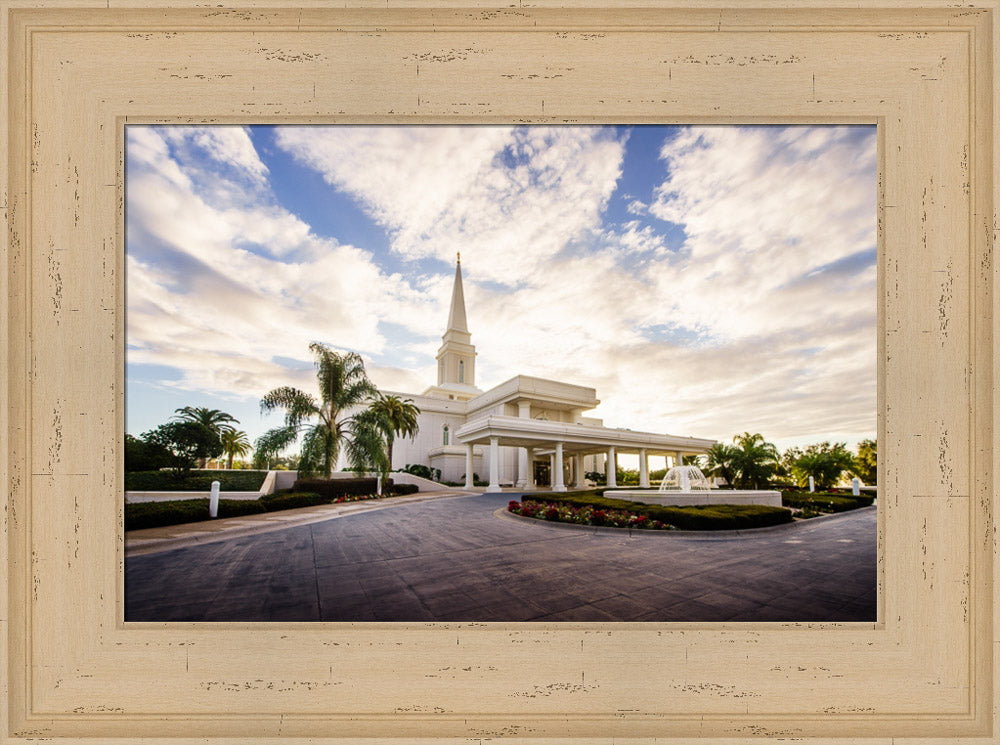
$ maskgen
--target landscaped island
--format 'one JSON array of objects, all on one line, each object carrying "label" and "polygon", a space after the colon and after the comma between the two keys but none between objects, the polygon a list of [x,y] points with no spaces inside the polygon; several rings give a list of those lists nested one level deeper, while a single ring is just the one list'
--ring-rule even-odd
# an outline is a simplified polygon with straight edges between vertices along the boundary
[{"label": "landscaped island", "polygon": [[823,514],[855,509],[873,504],[870,496],[846,496],[842,494],[782,491],[782,506],[713,504],[690,506],[664,506],[606,497],[603,489],[591,490],[523,497],[520,502],[513,500],[508,503],[508,512],[525,517],[582,525],[659,530],[733,530],[764,527],[792,522],[796,518],[805,519]]}]

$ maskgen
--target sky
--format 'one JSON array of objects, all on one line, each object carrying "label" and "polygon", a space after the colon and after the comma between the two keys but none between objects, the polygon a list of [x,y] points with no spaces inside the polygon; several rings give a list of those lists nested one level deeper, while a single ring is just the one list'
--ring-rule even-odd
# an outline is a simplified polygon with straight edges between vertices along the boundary
[{"label": "sky", "polygon": [[436,353],[446,326],[457,252],[461,258],[469,330],[477,350],[476,385],[485,390],[520,373],[594,387],[602,404],[590,413],[609,426],[730,441],[739,432],[759,432],[781,449],[824,441],[856,443],[876,432],[876,151],[874,126],[193,126],[126,126],[126,429],[136,436],[169,420],[183,405],[216,408],[232,414],[251,440],[281,422],[281,413],[260,414],[260,398],[274,387],[290,385],[313,392],[316,374],[308,346],[313,340],[361,354],[370,377],[380,388],[417,395],[436,382]]}]

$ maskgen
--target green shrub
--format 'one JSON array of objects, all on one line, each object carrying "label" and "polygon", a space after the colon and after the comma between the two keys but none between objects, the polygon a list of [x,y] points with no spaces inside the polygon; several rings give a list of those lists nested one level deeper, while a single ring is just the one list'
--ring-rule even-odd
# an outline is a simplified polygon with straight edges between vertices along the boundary
[{"label": "green shrub", "polygon": [[[125,531],[209,520],[209,498],[178,500],[166,502],[153,502],[129,503],[125,505]],[[218,518],[233,517],[264,512],[264,508],[259,500],[219,500]]]},{"label": "green shrub", "polygon": [[788,507],[803,509],[821,510],[827,512],[841,512],[856,509],[860,507],[872,505],[873,497],[867,495],[847,496],[827,492],[785,491],[782,495],[782,504]]},{"label": "green shrub", "polygon": [[261,497],[259,501],[262,506],[262,511],[269,512],[313,506],[331,503],[330,499],[314,492],[283,491]]},{"label": "green shrub", "polygon": [[399,496],[413,494],[419,492],[419,487],[414,484],[395,484],[388,490],[392,495]]},{"label": "green shrub", "polygon": [[568,492],[561,494],[548,494],[535,501],[543,501],[549,504],[567,504],[580,507],[589,506],[596,509],[626,511],[647,516],[651,520],[658,520],[684,530],[724,530],[754,528],[791,522],[792,514],[787,508],[762,505],[707,505],[678,507],[657,505],[599,496],[600,490],[587,490],[578,492]]},{"label": "green shrub", "polygon": [[205,470],[191,470],[186,477],[180,478],[172,471],[147,471],[125,472],[125,491],[210,491],[212,481],[220,481],[220,491],[256,491],[260,489],[266,476],[266,471],[241,470],[237,471]]},{"label": "green shrub", "polygon": [[[294,482],[293,491],[313,492],[322,495],[330,501],[342,496],[358,496],[375,494],[377,490],[377,478],[362,477],[362,478],[324,479],[308,478],[298,479]],[[393,479],[385,479],[383,483],[383,492],[390,492],[394,484]]]}]

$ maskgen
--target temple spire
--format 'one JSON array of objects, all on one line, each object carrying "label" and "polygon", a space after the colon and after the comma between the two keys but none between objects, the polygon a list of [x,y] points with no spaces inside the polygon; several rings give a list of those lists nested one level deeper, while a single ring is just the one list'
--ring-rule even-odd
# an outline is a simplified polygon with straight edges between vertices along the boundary
[{"label": "temple spire", "polygon": [[451,305],[448,321],[447,331],[453,330],[465,333],[468,333],[466,314],[459,252],[457,259],[452,296]]},{"label": "temple spire", "polygon": [[476,351],[471,342],[471,335],[468,330],[459,253],[457,258],[452,295],[447,328],[442,337],[442,344],[437,354],[438,366],[438,386],[458,385],[464,387],[475,388],[475,363]]}]

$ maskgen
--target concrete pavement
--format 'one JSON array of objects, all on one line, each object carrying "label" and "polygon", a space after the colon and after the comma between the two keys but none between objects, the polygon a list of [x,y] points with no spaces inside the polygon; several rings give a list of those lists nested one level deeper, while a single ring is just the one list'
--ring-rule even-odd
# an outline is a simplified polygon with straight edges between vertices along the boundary
[{"label": "concrete pavement", "polygon": [[167,540],[188,540],[165,551],[169,543],[137,545],[135,534],[126,561],[126,621],[854,621],[876,621],[876,536],[874,507],[771,529],[728,534],[570,529],[536,521],[503,520],[494,513],[516,495],[498,494],[448,498],[422,498],[380,509],[332,512],[310,507],[282,523],[276,520],[227,535],[174,537]]}]

